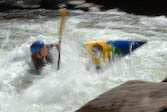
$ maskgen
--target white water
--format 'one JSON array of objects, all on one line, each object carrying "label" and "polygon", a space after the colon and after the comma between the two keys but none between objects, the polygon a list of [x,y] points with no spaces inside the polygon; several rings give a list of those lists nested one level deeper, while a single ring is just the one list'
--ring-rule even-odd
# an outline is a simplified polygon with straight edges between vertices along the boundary
[{"label": "white water", "polygon": [[[104,92],[129,80],[141,80],[159,82],[166,77],[167,69],[167,52],[167,18],[163,16],[155,17],[151,17],[130,15],[125,13],[112,10],[108,12],[94,13],[70,12],[63,30],[61,62],[61,68],[58,72],[56,69],[56,63],[52,65],[47,65],[42,72],[42,76],[36,76],[31,71],[30,54],[29,47],[33,41],[41,39],[46,43],[58,42],[58,31],[60,20],[60,16],[56,16],[57,12],[45,10],[40,11],[48,13],[46,15],[40,14],[33,15],[33,18],[0,19],[0,52],[1,50],[0,59],[0,112],[72,112],[78,109],[86,103]],[[111,40],[124,39],[122,40],[131,39],[144,39],[148,40],[148,43],[138,49],[130,55],[116,62],[99,73],[96,73],[92,66],[88,71],[86,66],[89,61],[89,59],[84,49],[81,44],[84,41],[94,40],[103,39]],[[53,52],[56,61],[56,54]]]}]

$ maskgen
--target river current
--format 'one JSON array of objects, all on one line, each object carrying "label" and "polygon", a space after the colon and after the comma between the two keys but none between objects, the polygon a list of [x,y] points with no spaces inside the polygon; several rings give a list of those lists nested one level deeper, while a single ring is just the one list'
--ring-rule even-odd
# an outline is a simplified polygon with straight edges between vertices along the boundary
[{"label": "river current", "polygon": [[[9,13],[0,13],[0,112],[73,112],[88,102],[104,92],[113,88],[129,80],[140,80],[158,82],[162,81],[167,75],[167,18],[163,16],[150,17],[146,16],[129,14],[115,10],[111,10],[106,12],[92,12],[72,11],[68,11],[68,15],[63,30],[61,52],[61,57],[60,70],[57,72],[57,55],[56,50],[53,49],[54,60],[55,62],[51,65],[45,66],[41,75],[35,75],[31,69],[32,65],[30,57],[30,44],[36,40],[43,40],[46,44],[58,42],[59,34],[58,34],[61,18],[59,15],[58,11],[50,10],[45,10],[33,10],[29,11],[25,10],[21,11],[16,10]],[[127,56],[109,65],[98,74],[91,66],[88,66],[89,61],[89,57],[86,53],[82,44],[84,41],[95,40],[143,40],[143,39],[148,41],[148,43],[139,48]]]}]

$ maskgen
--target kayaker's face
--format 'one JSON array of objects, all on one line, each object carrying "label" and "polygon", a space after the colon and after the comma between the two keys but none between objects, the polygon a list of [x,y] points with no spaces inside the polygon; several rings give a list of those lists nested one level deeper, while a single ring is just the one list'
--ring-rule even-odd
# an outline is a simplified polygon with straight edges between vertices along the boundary
[{"label": "kayaker's face", "polygon": [[46,46],[45,46],[42,48],[41,49],[39,53],[37,53],[37,57],[41,59],[47,56],[48,54],[48,50]]}]

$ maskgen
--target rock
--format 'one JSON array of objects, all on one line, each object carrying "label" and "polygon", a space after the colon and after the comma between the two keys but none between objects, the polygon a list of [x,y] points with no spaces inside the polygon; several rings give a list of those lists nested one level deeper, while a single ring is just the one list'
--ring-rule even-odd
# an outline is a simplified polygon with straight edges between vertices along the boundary
[{"label": "rock", "polygon": [[19,5],[23,5],[24,3],[24,1],[16,1],[15,5],[16,4]]},{"label": "rock", "polygon": [[68,1],[67,4],[77,6],[75,5],[80,5],[86,2],[83,0],[71,0],[73,1]]},{"label": "rock", "polygon": [[[60,7],[59,3],[60,4],[64,4],[63,7],[65,7],[68,9],[76,10],[79,9],[85,11],[99,11],[100,8],[100,11],[104,11],[113,9],[117,8],[121,11],[128,12],[126,13],[141,15],[154,16],[167,15],[167,11],[166,2],[165,0],[161,1],[153,0],[0,0],[0,11],[10,10],[15,9],[24,9],[24,7],[28,7],[28,9],[31,9],[30,5],[38,5],[38,7],[46,9],[59,9]],[[91,4],[100,5],[103,7],[101,8],[92,6]],[[22,5],[23,1],[25,3]],[[35,6],[31,7],[34,8],[34,7]]]},{"label": "rock", "polygon": [[125,83],[108,91],[89,102],[84,106],[75,112],[167,112],[167,83],[159,83],[140,81],[129,81]]},{"label": "rock", "polygon": [[154,16],[155,15],[167,15],[167,13],[166,9],[167,9],[165,1],[149,0],[86,0],[86,2],[91,3],[99,4],[104,6],[105,8],[105,10],[116,8],[118,8],[123,11],[130,13],[142,15]]},{"label": "rock", "polygon": [[67,7],[65,3],[59,3],[58,6],[60,8],[66,8]]},{"label": "rock", "polygon": [[94,5],[89,8],[89,11],[93,12],[102,11],[103,10],[103,6],[94,4]]},{"label": "rock", "polygon": [[23,5],[19,7],[24,8],[35,9],[40,8],[40,5]]},{"label": "rock", "polygon": [[167,76],[166,78],[161,81],[167,83]]},{"label": "rock", "polygon": [[19,0],[21,1],[16,1],[14,5],[13,3],[13,6],[24,9],[33,9],[40,8],[40,5],[38,4],[28,3],[24,3],[26,2]]},{"label": "rock", "polygon": [[49,9],[59,9],[59,4],[62,4],[66,2],[66,0],[42,0],[41,5],[42,8]]},{"label": "rock", "polygon": [[91,7],[90,6],[89,11],[93,12],[100,11],[100,8],[96,7]]},{"label": "rock", "polygon": [[85,3],[85,0],[69,0],[66,4],[68,8],[73,9],[75,9],[76,6],[81,5]]},{"label": "rock", "polygon": [[91,6],[93,6],[93,4],[91,3],[85,3],[80,5],[79,5],[74,8],[76,9],[80,9],[81,10],[88,11]]},{"label": "rock", "polygon": [[5,3],[5,0],[1,0],[0,3],[1,5],[1,3]]},{"label": "rock", "polygon": [[39,4],[43,1],[41,0],[22,0],[26,3],[24,4],[31,5],[41,5]]}]

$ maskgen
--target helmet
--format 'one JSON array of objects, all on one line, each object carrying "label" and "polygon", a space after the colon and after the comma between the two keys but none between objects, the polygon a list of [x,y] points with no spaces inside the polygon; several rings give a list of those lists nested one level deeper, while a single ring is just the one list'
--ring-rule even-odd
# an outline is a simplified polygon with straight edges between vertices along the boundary
[{"label": "helmet", "polygon": [[44,42],[43,42],[39,40],[37,41],[36,41],[32,44],[30,49],[31,49],[32,54],[34,54],[40,51],[43,46],[45,45]]}]

